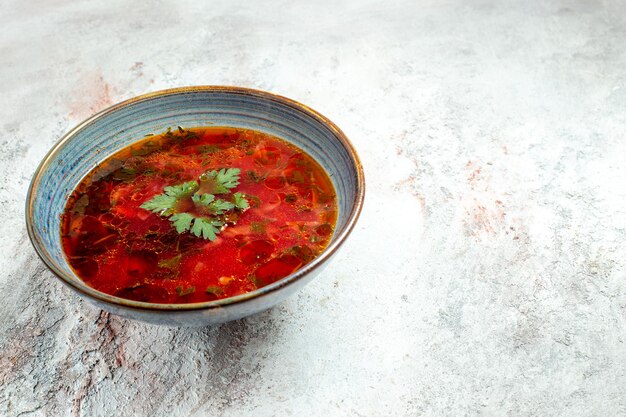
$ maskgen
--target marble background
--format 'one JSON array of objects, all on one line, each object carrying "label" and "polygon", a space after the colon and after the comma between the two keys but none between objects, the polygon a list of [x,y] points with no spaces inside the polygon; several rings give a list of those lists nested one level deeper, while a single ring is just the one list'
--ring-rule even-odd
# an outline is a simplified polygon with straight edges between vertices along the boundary
[{"label": "marble background", "polygon": [[[512,1],[472,0],[264,2],[5,0],[0,13],[0,230],[3,246],[0,259],[0,411],[1,416],[273,416],[626,416],[626,163],[626,9],[621,1]],[[89,306],[55,280],[35,255],[24,229],[24,201],[31,174],[52,144],[84,118],[116,102],[153,90],[196,84],[238,85],[268,90],[304,102],[334,120],[352,140],[363,160],[368,187],[365,209],[355,231],[332,265],[295,297],[267,312],[215,328],[185,329],[158,327],[120,319]]]}]

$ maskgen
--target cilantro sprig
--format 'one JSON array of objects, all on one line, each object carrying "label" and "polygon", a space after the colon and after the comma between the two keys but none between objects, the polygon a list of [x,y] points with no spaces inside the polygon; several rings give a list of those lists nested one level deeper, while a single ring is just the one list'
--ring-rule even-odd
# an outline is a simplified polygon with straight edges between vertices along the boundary
[{"label": "cilantro sprig", "polygon": [[151,211],[162,216],[168,216],[172,214],[176,211],[176,206],[179,201],[185,197],[187,197],[198,190],[199,185],[197,181],[191,181],[173,186],[168,186],[164,188],[164,193],[157,195],[150,200],[141,205],[141,207]]},{"label": "cilantro sprig", "polygon": [[218,171],[214,170],[206,172],[199,177],[199,179],[201,186],[201,190],[206,193],[215,194],[229,194],[231,189],[232,189],[239,185],[240,170],[237,168],[230,168],[228,169],[222,169]]},{"label": "cilantro sprig", "polygon": [[162,193],[143,203],[140,207],[150,211],[163,217],[167,216],[178,233],[190,232],[197,237],[214,241],[219,233],[226,226],[228,216],[235,211],[243,212],[249,208],[249,203],[244,194],[240,192],[231,193],[233,189],[239,185],[240,170],[236,168],[220,169],[204,172],[198,179],[175,185],[165,187]]}]

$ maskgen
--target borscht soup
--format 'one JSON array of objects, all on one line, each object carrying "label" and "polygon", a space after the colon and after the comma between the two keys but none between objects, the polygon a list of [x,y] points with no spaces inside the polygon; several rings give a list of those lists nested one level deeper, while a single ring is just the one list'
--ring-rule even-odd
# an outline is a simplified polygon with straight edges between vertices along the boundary
[{"label": "borscht soup", "polygon": [[336,194],[329,176],[314,159],[292,144],[273,136],[256,131],[229,127],[210,127],[186,128],[178,127],[157,135],[150,135],[109,157],[87,175],[70,196],[61,220],[61,235],[64,252],[77,275],[90,286],[105,293],[131,300],[158,303],[189,303],[210,301],[239,295],[275,282],[304,266],[324,250],[333,235],[337,216]]}]

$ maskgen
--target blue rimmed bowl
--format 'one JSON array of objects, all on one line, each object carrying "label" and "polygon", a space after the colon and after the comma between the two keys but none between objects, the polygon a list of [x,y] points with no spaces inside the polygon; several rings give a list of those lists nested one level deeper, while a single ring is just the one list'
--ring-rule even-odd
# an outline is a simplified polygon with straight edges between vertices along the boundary
[{"label": "blue rimmed bowl", "polygon": [[[98,307],[121,316],[159,324],[190,326],[210,325],[237,319],[269,308],[299,289],[315,277],[334,255],[353,229],[362,208],[365,187],[362,167],[354,147],[340,129],[319,113],[295,101],[263,91],[234,87],[200,86],[165,90],[140,96],[113,106],[91,117],[66,134],[47,154],[34,174],[26,200],[26,217],[27,229],[34,248],[43,261],[61,281]],[[60,218],[70,194],[85,176],[98,164],[119,150],[143,138],[146,134],[165,131],[169,127],[177,125],[188,126],[225,126],[252,129],[273,135],[288,141],[303,149],[316,160],[329,174],[337,191],[338,217],[335,232],[329,245],[318,257],[298,271],[274,283],[254,291],[234,297],[208,302],[184,304],[163,304],[140,302],[121,298],[100,292],[88,286],[77,276],[68,263],[62,249],[60,230]]]}]

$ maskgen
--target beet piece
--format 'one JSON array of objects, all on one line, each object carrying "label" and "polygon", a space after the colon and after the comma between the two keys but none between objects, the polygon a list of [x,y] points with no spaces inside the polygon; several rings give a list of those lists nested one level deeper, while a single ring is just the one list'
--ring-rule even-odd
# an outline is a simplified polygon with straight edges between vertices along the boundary
[{"label": "beet piece", "polygon": [[264,261],[270,257],[274,251],[275,247],[274,244],[267,240],[256,240],[242,246],[240,250],[240,257],[243,262],[248,265],[251,264]]},{"label": "beet piece", "polygon": [[257,279],[266,284],[274,282],[296,271],[304,262],[296,256],[287,254],[273,259],[257,268],[255,275]]},{"label": "beet piece", "polygon": [[267,188],[271,189],[276,190],[280,189],[284,187],[286,182],[285,178],[281,176],[271,176],[266,179],[264,183]]},{"label": "beet piece", "polygon": [[127,259],[126,266],[126,271],[128,275],[145,277],[155,272],[158,266],[158,257],[154,252],[146,250],[138,250],[130,253]]}]

